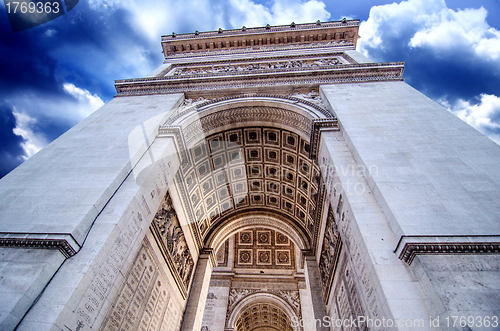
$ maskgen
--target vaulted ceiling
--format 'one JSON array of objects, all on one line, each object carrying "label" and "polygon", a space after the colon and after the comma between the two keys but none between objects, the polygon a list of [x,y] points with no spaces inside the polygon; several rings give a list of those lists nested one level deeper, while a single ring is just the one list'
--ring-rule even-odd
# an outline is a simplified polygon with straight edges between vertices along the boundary
[{"label": "vaulted ceiling", "polygon": [[202,238],[204,238],[219,224],[238,215],[271,215],[285,220],[306,234],[311,242],[318,228],[318,220],[321,216],[322,195],[320,170],[316,163],[309,158],[310,146],[308,141],[296,133],[276,127],[248,127],[226,130],[211,135],[193,146],[188,152],[192,161],[189,167],[183,169],[182,178],[192,210]]}]

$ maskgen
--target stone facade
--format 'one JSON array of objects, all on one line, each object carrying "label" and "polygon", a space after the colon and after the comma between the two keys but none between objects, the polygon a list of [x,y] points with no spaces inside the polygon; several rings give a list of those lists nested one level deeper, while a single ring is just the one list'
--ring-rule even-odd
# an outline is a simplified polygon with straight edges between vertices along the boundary
[{"label": "stone facade", "polygon": [[[500,210],[498,206],[500,147],[403,82],[403,63],[374,63],[355,51],[359,21],[342,21],[169,35],[161,38],[166,61],[148,77],[115,81],[118,96],[0,181],[0,260],[0,330],[201,330],[205,331],[288,330],[369,330],[374,329],[475,330],[481,324],[498,327],[500,293],[499,284]],[[453,315],[469,323],[453,325]],[[344,322],[355,319],[358,324],[347,327]]]}]

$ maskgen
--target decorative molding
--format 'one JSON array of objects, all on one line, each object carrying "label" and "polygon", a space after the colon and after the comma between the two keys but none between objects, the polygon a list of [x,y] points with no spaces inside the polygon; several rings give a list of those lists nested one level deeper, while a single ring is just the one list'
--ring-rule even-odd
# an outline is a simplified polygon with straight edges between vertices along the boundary
[{"label": "decorative molding", "polygon": [[[225,35],[251,35],[257,33],[264,33],[282,31],[299,31],[303,30],[305,31],[328,27],[334,28],[337,27],[358,27],[360,20],[348,20],[344,21],[340,21],[322,22],[318,25],[317,23],[306,23],[290,25],[291,24],[274,26],[264,27],[245,28],[245,30],[241,29],[235,29],[225,30],[221,33]],[[162,41],[174,40],[185,40],[220,36],[219,31],[207,31],[205,32],[178,34],[176,34],[174,38],[172,35],[166,35],[162,36]]]},{"label": "decorative molding", "polygon": [[307,94],[301,94],[297,93],[293,95],[268,94],[258,93],[249,93],[242,95],[226,96],[204,101],[204,102],[197,104],[196,107],[200,112],[206,107],[220,102],[234,100],[242,100],[249,99],[253,101],[257,99],[277,99],[275,101],[290,101],[294,103],[301,103],[313,108],[317,110],[327,117],[331,117],[332,115],[324,106],[322,103],[319,103],[315,93],[317,94],[317,92],[313,91]]},{"label": "decorative molding", "polygon": [[410,266],[417,255],[443,255],[447,254],[466,255],[481,255],[500,254],[500,243],[497,236],[461,237],[428,237],[424,236],[420,237],[409,237],[403,236],[395,252],[399,251],[399,258]]},{"label": "decorative molding", "polygon": [[258,294],[272,294],[282,299],[289,304],[294,311],[297,316],[301,316],[300,296],[298,290],[290,290],[268,289],[254,289],[232,288],[230,291],[228,299],[228,306],[227,310],[226,321],[228,321],[233,311],[238,304],[250,296]]},{"label": "decorative molding", "polygon": [[186,143],[189,146],[194,143],[196,138],[203,134],[215,130],[220,127],[238,123],[239,124],[247,122],[259,122],[278,123],[289,126],[303,133],[308,136],[311,124],[311,120],[305,116],[289,110],[274,107],[250,106],[245,106],[216,112],[202,117],[197,121],[186,126],[183,130]]},{"label": "decorative molding", "polygon": [[227,267],[228,265],[229,244],[229,241],[227,241],[221,246],[220,246],[217,252],[215,258],[216,256],[217,267]]},{"label": "decorative molding", "polygon": [[199,52],[189,52],[169,55],[164,61],[164,63],[169,63],[174,62],[177,60],[184,60],[190,58],[197,57],[225,56],[229,56],[238,54],[259,53],[259,54],[268,52],[268,53],[280,51],[284,51],[288,52],[293,51],[302,51],[306,49],[318,50],[321,49],[330,49],[334,48],[340,51],[351,50],[355,50],[355,46],[353,42],[342,40],[338,42],[331,42],[312,44],[307,44],[299,45],[295,44],[276,47],[270,46],[250,47],[234,49],[219,49],[211,51],[207,50]]},{"label": "decorative molding", "polygon": [[222,74],[226,75],[242,74],[252,72],[266,72],[277,68],[280,73],[284,70],[309,70],[312,68],[316,69],[327,68],[330,66],[337,66],[345,64],[338,55],[337,57],[305,60],[298,60],[294,59],[290,60],[284,60],[276,59],[263,62],[252,63],[245,65],[228,64],[218,65],[212,64],[209,66],[198,66],[193,68],[185,67],[181,67],[173,68],[168,75],[175,77],[210,75],[218,76]]},{"label": "decorative molding", "polygon": [[334,116],[329,118],[321,119],[313,119],[312,124],[310,142],[310,147],[311,145],[309,157],[312,160],[316,161],[317,159],[319,149],[321,133],[321,129],[328,128],[336,131],[340,130],[338,125],[338,121]]},{"label": "decorative molding", "polygon": [[229,75],[182,77],[168,77],[124,80],[116,81],[115,86],[119,96],[156,94],[195,91],[204,91],[261,88],[270,86],[291,87],[302,85],[315,85],[339,83],[358,82],[386,81],[401,80],[404,67],[404,63],[399,63],[365,64],[338,66],[331,66],[327,68],[289,71],[283,70],[276,72],[257,73],[250,72],[238,75]]},{"label": "decorative molding", "polygon": [[246,51],[258,49],[283,49],[298,48],[305,46],[309,48],[319,45],[338,46],[336,45],[350,44],[355,47],[358,37],[358,32],[359,20],[354,24],[330,25],[335,22],[326,22],[314,25],[312,29],[292,27],[288,26],[288,31],[275,27],[259,31],[259,28],[252,28],[252,33],[240,30],[229,30],[229,32],[220,30],[215,34],[212,32],[206,32],[194,36],[186,35],[178,35],[174,34],[162,37],[162,46],[165,57],[165,61],[173,57],[186,56],[197,56],[198,54]]},{"label": "decorative molding", "polygon": [[185,167],[191,163],[189,156],[187,152],[186,145],[184,140],[184,136],[182,132],[182,128],[179,126],[161,125],[158,130],[158,137],[163,137],[167,136],[172,135],[174,136],[175,144],[177,148],[179,157],[181,162],[181,166]]},{"label": "decorative molding", "polygon": [[11,237],[7,238],[0,238],[0,247],[26,248],[45,249],[57,249],[67,258],[74,256],[77,252],[71,244],[65,239],[51,239],[29,238],[14,238]]}]

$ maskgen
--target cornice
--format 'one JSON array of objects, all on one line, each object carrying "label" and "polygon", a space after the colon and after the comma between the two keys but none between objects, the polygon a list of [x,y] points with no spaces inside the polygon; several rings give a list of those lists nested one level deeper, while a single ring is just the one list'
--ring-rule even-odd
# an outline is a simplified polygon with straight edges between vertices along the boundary
[{"label": "cornice", "polygon": [[479,255],[500,254],[500,236],[496,235],[490,236],[442,236],[438,237],[428,236],[403,236],[397,246],[395,252],[401,260],[410,265],[417,255],[448,255],[452,254],[463,255]]},{"label": "cornice", "polygon": [[222,34],[217,31],[211,31],[192,33],[176,34],[176,38],[171,35],[166,35],[162,36],[162,41],[173,40],[171,39],[180,40],[199,38],[203,38],[223,35],[249,35],[257,33],[261,33],[292,30],[308,30],[329,27],[358,26],[360,21],[356,20],[320,22],[320,26],[318,23],[309,23],[295,24],[294,28],[290,24],[284,25],[280,25],[265,27],[258,27],[242,29],[233,29],[223,30]]},{"label": "cornice", "polygon": [[311,145],[310,154],[310,159],[316,161],[317,161],[317,157],[319,149],[320,138],[321,130],[323,129],[330,130],[339,131],[338,121],[335,116],[329,115],[332,117],[321,119],[315,119],[312,123],[311,134],[310,147]]},{"label": "cornice", "polygon": [[263,53],[283,51],[291,51],[298,50],[302,51],[311,49],[315,50],[335,47],[340,50],[355,49],[354,43],[347,40],[342,40],[338,41],[327,41],[319,43],[290,44],[284,45],[249,46],[240,48],[221,49],[209,50],[202,50],[198,52],[185,52],[177,54],[173,54],[164,59],[164,63],[169,63],[169,61],[173,61],[179,59],[187,59],[201,57],[207,57],[227,55],[235,55],[259,53]]},{"label": "cornice", "polygon": [[235,63],[247,61],[262,60],[287,59],[298,59],[306,57],[341,56],[345,58],[352,64],[358,63],[344,53],[347,51],[355,50],[353,43],[337,43],[331,42],[324,44],[306,45],[285,47],[281,48],[264,47],[260,48],[250,48],[237,51],[221,51],[216,54],[213,52],[197,53],[195,57],[189,56],[176,56],[170,57],[163,62],[174,66],[195,65],[195,66],[204,65],[208,65],[220,63]]},{"label": "cornice", "polygon": [[74,255],[79,251],[80,247],[71,235],[63,234],[26,234],[4,233],[0,233],[0,247],[26,248],[45,249],[56,249],[60,251],[66,259]]},{"label": "cornice", "polygon": [[310,43],[320,43],[324,41],[344,41],[353,43],[355,46],[358,36],[359,20],[345,20],[333,22],[321,22],[302,24],[295,24],[276,26],[267,25],[266,27],[248,28],[244,27],[240,29],[225,30],[221,29],[217,31],[199,32],[178,35],[175,33],[162,37],[162,47],[166,59],[181,54],[188,54],[195,57],[198,52],[216,52],[222,50],[240,50],[249,47],[254,47],[275,46],[280,47],[292,45],[298,45]]},{"label": "cornice", "polygon": [[[243,74],[219,73],[215,75],[210,74],[197,76],[177,77],[147,78],[117,81],[115,85],[119,96],[160,94],[167,93],[175,93],[193,91],[203,91],[245,89],[272,86],[276,87],[309,85],[318,86],[322,84],[357,82],[390,81],[401,80],[405,64],[399,62],[395,63],[371,64],[337,66],[317,69],[305,68],[301,70],[263,70],[257,73],[247,72]],[[251,93],[260,91],[247,91]]]}]

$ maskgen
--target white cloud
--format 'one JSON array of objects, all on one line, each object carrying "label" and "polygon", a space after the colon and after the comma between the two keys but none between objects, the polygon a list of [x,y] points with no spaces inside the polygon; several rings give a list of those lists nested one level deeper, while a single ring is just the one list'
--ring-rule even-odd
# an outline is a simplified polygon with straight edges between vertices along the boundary
[{"label": "white cloud", "polygon": [[43,131],[48,118],[52,122],[64,125],[63,123],[70,127],[89,115],[94,111],[105,104],[97,95],[93,95],[87,90],[78,87],[70,83],[66,83],[62,85],[65,92],[75,99],[73,101],[54,98],[49,97],[43,94],[28,92],[28,91],[11,96],[5,101],[12,105],[12,111],[16,121],[16,126],[13,130],[14,134],[22,137],[24,141],[21,145],[25,153],[22,159],[27,159],[36,153],[50,142],[46,138],[49,133]]},{"label": "white cloud", "polygon": [[[220,28],[227,29],[240,28],[244,25],[248,27],[283,24],[306,22],[313,22],[319,19],[323,21],[328,19],[330,15],[325,8],[325,4],[319,0],[271,0],[263,4],[259,4],[251,0],[190,0],[178,1],[148,0],[146,6],[144,1],[132,0],[91,0],[89,5],[99,19],[105,22],[119,10],[125,14],[120,13],[121,18],[127,20],[127,29],[133,29],[135,36],[126,36],[119,34],[114,38],[107,40],[105,53],[98,49],[91,50],[96,54],[95,58],[108,58],[112,53],[115,61],[108,61],[104,70],[104,74],[112,79],[136,77],[142,77],[161,64],[161,54],[160,37],[174,32],[179,33],[216,30]],[[83,46],[73,48],[72,53],[76,57],[89,53],[87,49]],[[63,48],[61,56],[67,57],[68,55]],[[81,61],[89,61],[86,57]],[[89,70],[93,70],[91,65]]]},{"label": "white cloud", "polygon": [[43,33],[44,36],[49,37],[53,36],[57,31],[55,29],[49,28]]},{"label": "white cloud", "polygon": [[397,38],[402,43],[402,47],[427,47],[435,53],[448,52],[460,52],[463,57],[467,51],[472,50],[479,60],[498,60],[500,56],[500,31],[489,26],[486,21],[487,11],[482,7],[478,9],[469,8],[455,11],[447,7],[443,0],[409,0],[391,4],[373,7],[370,11],[370,15],[367,21],[361,23],[360,30],[361,39],[358,44],[361,52],[369,57],[368,47],[383,49],[385,43],[389,42],[389,38]]},{"label": "white cloud", "polygon": [[270,24],[288,24],[294,21],[297,23],[305,23],[314,22],[318,20],[325,21],[329,19],[331,15],[326,11],[324,3],[316,0],[310,0],[306,2],[292,1],[275,0],[271,9],[273,20]]},{"label": "white cloud", "polygon": [[469,9],[454,11],[448,8],[444,8],[436,14],[426,16],[423,26],[411,39],[409,43],[410,47],[429,47],[437,51],[446,50],[452,50],[469,49],[474,50],[478,56],[490,60],[496,60],[500,58],[500,31],[489,26],[486,21],[487,11],[482,7],[478,9]]},{"label": "white cloud", "polygon": [[493,121],[492,118],[500,118],[500,98],[494,95],[485,94],[481,94],[479,100],[481,101],[477,104],[472,104],[466,101],[459,99],[451,110],[460,118],[499,144],[500,144],[500,124]]},{"label": "white cloud", "polygon": [[110,0],[93,0],[89,3],[91,8],[101,13],[118,8],[128,11],[132,17],[131,26],[135,28],[150,41],[158,42],[161,35],[169,34],[173,31],[180,33],[179,27],[193,26],[193,30],[214,30],[220,27],[224,29],[238,28],[244,25],[248,27],[263,26],[268,23],[273,25],[304,22],[314,22],[318,19],[324,21],[329,19],[330,15],[326,10],[323,2],[316,0],[303,1],[299,0],[274,0],[267,5],[258,4],[250,0],[225,0],[218,2],[207,0],[166,1],[150,0],[146,7],[143,1],[128,0],[124,1]]},{"label": "white cloud", "polygon": [[16,111],[15,106],[14,109],[13,114],[16,120],[16,126],[13,130],[14,134],[20,136],[25,140],[20,144],[26,154],[21,157],[25,160],[35,154],[44,147],[47,143],[44,139],[37,135],[32,131],[32,127],[37,121],[36,119],[26,114],[22,113]]},{"label": "white cloud", "polygon": [[79,101],[75,108],[78,113],[83,118],[89,115],[96,110],[104,105],[104,103],[97,95],[93,95],[87,90],[76,87],[74,84],[68,83],[64,83],[63,86],[64,91]]},{"label": "white cloud", "polygon": [[363,53],[368,56],[367,47],[383,49],[386,42],[389,37],[396,38],[404,38],[403,34],[407,33],[408,29],[415,31],[424,26],[427,18],[437,12],[446,7],[444,0],[410,0],[408,1],[403,1],[399,4],[395,3],[385,5],[375,6],[370,9],[369,17],[367,21],[361,22],[359,32],[361,38],[358,43],[359,50]]},{"label": "white cloud", "polygon": [[[486,20],[488,12],[483,8],[469,8],[461,10],[455,10],[448,8],[444,0],[409,0],[396,3],[372,7],[368,20],[361,23],[359,31],[361,38],[358,42],[358,50],[375,61],[387,61],[383,57],[390,56],[392,51],[401,54],[408,54],[411,49],[420,49],[422,54],[456,63],[458,57],[464,65],[471,62],[480,67],[489,68],[493,71],[500,69],[500,32],[494,28],[489,26]],[[497,96],[490,94],[480,94],[477,104],[469,100],[452,98],[447,96],[446,87],[440,86],[433,86],[438,89],[435,94],[442,94],[436,101],[456,113],[458,117],[488,136],[500,144],[500,125],[494,118],[500,118],[500,100]],[[427,82],[428,86],[433,82]]]}]

